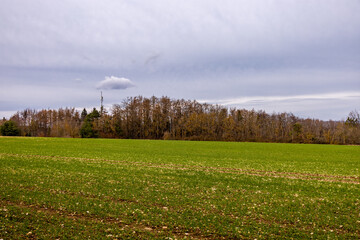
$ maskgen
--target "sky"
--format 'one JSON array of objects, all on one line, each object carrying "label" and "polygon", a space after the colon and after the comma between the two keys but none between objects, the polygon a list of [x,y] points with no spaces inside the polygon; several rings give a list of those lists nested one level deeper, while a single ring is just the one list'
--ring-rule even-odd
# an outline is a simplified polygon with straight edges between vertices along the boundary
[{"label": "sky", "polygon": [[360,110],[360,0],[354,0],[198,0],[154,0],[150,1],[130,0],[64,0],[60,1],[38,0],[2,0],[0,11],[0,118],[9,118],[13,113],[26,109],[56,109],[62,107],[91,108],[100,106],[100,91],[103,93],[105,106],[110,109],[112,104],[119,104],[127,97],[141,95],[145,97],[158,96],[167,96],[174,99],[187,99],[239,108],[263,110],[269,113],[287,111],[300,117],[339,120],[345,120],[350,111]]}]

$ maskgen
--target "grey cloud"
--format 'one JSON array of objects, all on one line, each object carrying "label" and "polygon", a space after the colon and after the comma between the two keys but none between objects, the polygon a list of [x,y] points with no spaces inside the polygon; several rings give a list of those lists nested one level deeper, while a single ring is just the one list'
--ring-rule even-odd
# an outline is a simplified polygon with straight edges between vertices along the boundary
[{"label": "grey cloud", "polygon": [[122,89],[126,89],[130,87],[133,87],[134,85],[132,81],[126,78],[120,78],[112,76],[110,77],[105,77],[105,79],[97,84],[97,89],[112,90]]},{"label": "grey cloud", "polygon": [[[185,64],[193,65],[204,64],[209,60],[219,57],[226,60],[272,57],[300,58],[311,63],[312,59],[329,60],[345,51],[351,53],[355,48],[359,49],[360,31],[359,2],[350,0],[340,4],[336,1],[323,0],[306,2],[293,0],[275,1],[226,1],[204,0],[188,3],[181,1],[168,2],[159,0],[149,2],[137,1],[128,2],[79,0],[75,4],[72,0],[54,4],[38,0],[27,2],[16,0],[5,0],[0,11],[0,49],[2,53],[0,64],[44,66],[111,67],[137,70],[144,59],[149,59],[148,52],[162,52],[166,58],[162,63],[163,68]],[[346,60],[359,59],[356,54],[351,54],[351,58]],[[138,64],[133,64],[132,58],[137,60]]]},{"label": "grey cloud", "polygon": [[[137,87],[129,89],[121,94],[117,91],[107,91],[105,99],[114,103],[129,95],[166,95],[176,98],[205,99],[218,99],[259,96],[292,96],[337,92],[360,91],[359,79],[360,59],[360,0],[322,0],[310,1],[288,0],[222,0],[172,1],[158,0],[148,1],[82,0],[44,1],[2,0],[0,11],[0,89],[14,97],[18,90],[10,87],[9,83],[19,86],[34,86],[38,95],[48,96],[41,91],[56,91],[63,85],[85,94],[91,93],[97,98],[95,86],[100,79],[110,74],[136,79]],[[99,89],[124,89],[132,86],[127,81],[105,81],[97,84]],[[23,108],[18,103],[27,103],[29,107],[41,105],[22,93],[13,109]],[[350,106],[344,99],[342,107]],[[265,107],[271,110],[273,102]],[[4,95],[0,95],[0,101],[6,99]],[[47,102],[44,97],[40,102]]]},{"label": "grey cloud", "polygon": [[155,64],[161,55],[162,54],[154,54],[150,56],[146,59],[145,64],[146,65],[148,65]]}]

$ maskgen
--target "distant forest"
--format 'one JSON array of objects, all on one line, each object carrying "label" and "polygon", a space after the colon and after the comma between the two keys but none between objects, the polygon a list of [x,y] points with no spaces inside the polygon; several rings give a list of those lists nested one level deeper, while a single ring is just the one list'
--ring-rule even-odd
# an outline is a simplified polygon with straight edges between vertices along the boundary
[{"label": "distant forest", "polygon": [[1,135],[9,135],[53,137],[113,138],[136,139],[196,140],[213,141],[239,141],[262,142],[297,143],[346,144],[360,144],[360,116],[356,110],[349,113],[345,121],[324,121],[316,119],[305,119],[297,117],[290,113],[275,113],[269,114],[263,111],[229,108],[220,105],[202,104],[196,101],[171,99],[167,97],[155,97],[147,98],[139,96],[126,98],[121,104],[116,104],[108,111],[102,107],[98,110],[94,108],[91,112],[83,111],[78,111],[74,108],[61,108],[57,110],[44,109],[39,111],[28,109],[18,112],[9,119],[0,120]]}]

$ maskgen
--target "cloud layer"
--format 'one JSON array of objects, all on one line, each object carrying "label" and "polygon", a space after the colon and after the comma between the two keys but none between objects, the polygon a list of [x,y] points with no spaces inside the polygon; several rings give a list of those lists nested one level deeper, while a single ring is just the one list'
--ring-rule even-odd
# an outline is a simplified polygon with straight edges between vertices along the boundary
[{"label": "cloud layer", "polygon": [[360,30],[360,2],[355,0],[343,2],[332,0],[303,1],[293,0],[266,1],[262,0],[225,0],[220,3],[215,0],[201,0],[194,2],[156,0],[149,2],[138,0],[121,2],[109,0],[104,1],[86,0],[73,1],[65,0],[58,3],[35,0],[30,2],[18,0],[3,0],[0,12],[0,47],[2,54],[0,64],[43,67],[108,67],[126,69],[137,69],[155,55],[162,54],[158,66],[162,70],[176,67],[187,68],[194,66],[200,68],[212,64],[237,67],[241,66],[258,67],[274,64],[299,64],[313,66],[314,62],[318,64],[334,64],[334,57],[347,61],[360,60],[357,54],[350,54],[354,47],[359,50]]},{"label": "cloud layer", "polygon": [[[360,91],[360,0],[322,0],[310,1],[288,0],[222,0],[173,1],[157,0],[150,1],[82,0],[44,1],[2,0],[0,14],[0,111],[15,111],[25,108],[48,108],[60,106],[91,107],[98,103],[99,89],[122,89],[127,91],[107,91],[104,100],[106,104],[118,103],[123,98],[136,95],[159,96],[165,95],[175,98],[198,99],[249,99],[265,97],[261,104],[257,101],[243,103],[247,108],[262,107],[270,111],[278,109],[278,103],[287,101],[271,101],[266,97],[279,96],[295,97]],[[297,98],[297,105],[288,106],[290,110],[308,109],[308,114],[326,119],[331,117],[339,119],[359,105],[347,99],[336,99]],[[55,98],[59,88],[67,88],[68,96]],[[312,100],[313,105],[319,105],[320,111],[309,107]],[[99,83],[106,76],[123,76],[124,78],[108,77]],[[136,82],[136,88],[129,88],[133,85],[130,79]],[[36,93],[36,97],[29,93],[29,89]],[[83,96],[79,102],[78,95]]]},{"label": "cloud layer", "polygon": [[133,87],[134,85],[132,81],[126,78],[120,78],[112,76],[110,77],[106,76],[104,80],[100,82],[96,85],[97,89],[110,90],[121,90],[126,89],[130,87]]}]

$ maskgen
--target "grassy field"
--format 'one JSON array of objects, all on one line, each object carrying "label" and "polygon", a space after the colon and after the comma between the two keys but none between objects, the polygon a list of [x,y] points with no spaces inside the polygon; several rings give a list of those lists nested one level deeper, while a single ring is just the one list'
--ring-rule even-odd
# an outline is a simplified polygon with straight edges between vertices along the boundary
[{"label": "grassy field", "polygon": [[360,239],[360,146],[349,146],[249,143],[162,141],[93,139],[23,138],[4,138],[0,139],[0,239],[143,239],[286,239]]}]

